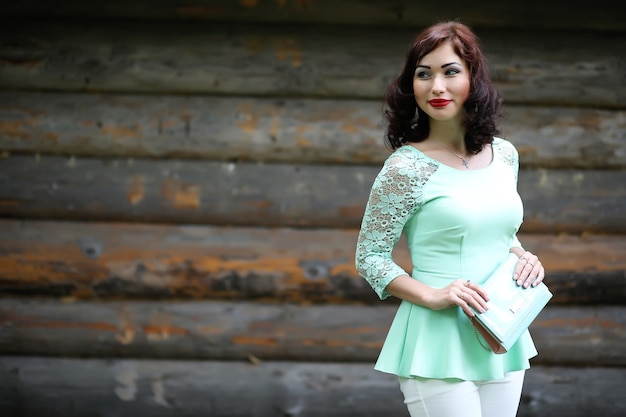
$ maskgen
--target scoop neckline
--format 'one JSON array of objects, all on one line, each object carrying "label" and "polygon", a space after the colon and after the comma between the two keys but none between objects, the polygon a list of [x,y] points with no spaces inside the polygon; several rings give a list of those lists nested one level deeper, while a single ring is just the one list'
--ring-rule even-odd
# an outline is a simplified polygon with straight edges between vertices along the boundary
[{"label": "scoop neckline", "polygon": [[419,153],[425,158],[435,163],[440,166],[456,172],[463,173],[480,172],[485,171],[489,169],[494,165],[495,161],[495,151],[493,145],[493,141],[490,147],[492,152],[491,159],[490,163],[486,166],[482,168],[476,169],[468,169],[464,170],[457,168],[453,167],[442,162],[429,156],[422,151],[418,149],[410,144],[403,145],[408,147],[414,151]]}]

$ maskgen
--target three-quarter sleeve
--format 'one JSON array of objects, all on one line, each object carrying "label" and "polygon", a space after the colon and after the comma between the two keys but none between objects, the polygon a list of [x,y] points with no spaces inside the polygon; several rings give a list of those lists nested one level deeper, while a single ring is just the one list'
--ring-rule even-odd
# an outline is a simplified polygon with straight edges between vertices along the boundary
[{"label": "three-quarter sleeve", "polygon": [[380,299],[385,299],[390,295],[385,289],[390,282],[397,277],[407,273],[392,259],[392,251],[400,238],[405,224],[420,206],[422,197],[422,187],[435,168],[430,164],[407,152],[396,152],[386,162],[374,181],[365,210],[357,243],[355,262],[357,270],[362,277],[370,284]]}]

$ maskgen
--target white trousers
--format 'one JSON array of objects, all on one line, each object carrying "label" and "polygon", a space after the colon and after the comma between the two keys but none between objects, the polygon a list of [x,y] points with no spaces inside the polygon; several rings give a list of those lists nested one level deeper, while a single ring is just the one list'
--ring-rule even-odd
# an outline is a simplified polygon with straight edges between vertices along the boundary
[{"label": "white trousers", "polygon": [[503,379],[484,381],[466,381],[455,379],[399,378],[401,389],[411,417],[516,417],[520,400],[525,370],[507,373]]}]

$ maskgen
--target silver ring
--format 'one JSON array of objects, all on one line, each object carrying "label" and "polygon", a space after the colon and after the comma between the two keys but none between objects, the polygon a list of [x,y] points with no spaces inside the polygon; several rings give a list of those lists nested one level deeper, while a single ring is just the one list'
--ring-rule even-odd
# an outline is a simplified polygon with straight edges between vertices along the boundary
[{"label": "silver ring", "polygon": [[523,260],[527,262],[528,264],[528,259],[524,257],[520,257],[520,260]]},{"label": "silver ring", "polygon": [[471,286],[471,281],[468,279],[466,282],[466,286],[469,287]]},{"label": "silver ring", "polygon": [[534,264],[533,264],[529,262],[527,262],[528,265],[532,265],[530,266],[534,268]]},{"label": "silver ring", "polygon": [[465,301],[464,294],[463,292],[462,292],[459,297],[461,298],[461,300]]}]

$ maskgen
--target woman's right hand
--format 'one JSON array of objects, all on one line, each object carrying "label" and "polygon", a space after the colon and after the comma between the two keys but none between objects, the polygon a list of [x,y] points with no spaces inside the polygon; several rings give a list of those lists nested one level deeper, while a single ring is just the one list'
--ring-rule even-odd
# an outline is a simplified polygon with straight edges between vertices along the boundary
[{"label": "woman's right hand", "polygon": [[487,302],[489,299],[487,293],[477,284],[473,283],[469,280],[457,279],[452,283],[445,287],[438,289],[433,289],[429,306],[432,310],[441,310],[456,305],[460,307],[468,317],[473,317],[475,314],[471,307],[482,313],[487,310]]}]

